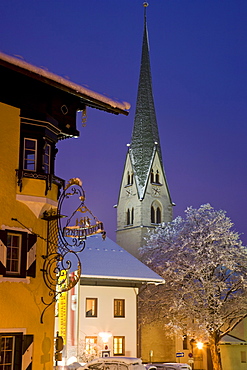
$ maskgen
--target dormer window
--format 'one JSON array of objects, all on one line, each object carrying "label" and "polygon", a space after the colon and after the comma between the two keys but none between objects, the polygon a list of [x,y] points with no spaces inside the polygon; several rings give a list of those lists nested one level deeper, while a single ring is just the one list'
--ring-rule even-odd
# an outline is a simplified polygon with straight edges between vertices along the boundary
[{"label": "dormer window", "polygon": [[28,138],[24,138],[24,158],[23,169],[25,170],[32,171],[36,171],[37,163],[37,140]]}]

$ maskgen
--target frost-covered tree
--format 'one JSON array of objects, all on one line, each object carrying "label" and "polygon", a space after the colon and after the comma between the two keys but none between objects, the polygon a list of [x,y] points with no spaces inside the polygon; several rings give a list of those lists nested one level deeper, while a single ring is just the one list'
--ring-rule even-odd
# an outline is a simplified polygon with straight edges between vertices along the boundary
[{"label": "frost-covered tree", "polygon": [[151,317],[155,320],[162,320],[165,326],[175,333],[185,333],[198,339],[199,335],[208,341],[213,362],[214,370],[221,370],[221,364],[218,346],[222,337],[228,333],[247,316],[247,248],[243,246],[238,233],[232,230],[233,224],[227,216],[225,211],[213,209],[210,205],[206,204],[197,209],[190,207],[186,210],[184,218],[178,217],[171,222],[163,225],[150,232],[145,245],[141,250],[142,260],[152,269],[165,279],[165,284],[152,290],[152,294],[144,306],[147,307],[146,317]]}]

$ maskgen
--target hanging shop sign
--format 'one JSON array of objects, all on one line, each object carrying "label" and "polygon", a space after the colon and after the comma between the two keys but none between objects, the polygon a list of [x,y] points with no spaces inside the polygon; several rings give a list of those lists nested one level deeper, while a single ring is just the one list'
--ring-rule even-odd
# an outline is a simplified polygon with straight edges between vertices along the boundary
[{"label": "hanging shop sign", "polygon": [[93,235],[101,233],[104,239],[106,234],[102,222],[97,219],[85,204],[85,193],[82,187],[82,181],[78,178],[73,178],[68,182],[58,200],[58,207],[49,211],[44,213],[43,219],[48,220],[48,248],[47,246],[48,254],[44,256],[43,275],[44,281],[50,290],[52,298],[50,302],[45,302],[42,297],[42,301],[46,306],[41,316],[41,322],[43,322],[43,315],[48,307],[57,300],[57,297],[61,296],[60,306],[65,307],[62,303],[64,298],[63,294],[73,288],[79,281],[81,274],[81,266],[80,253],[84,250],[85,246],[86,238]]}]

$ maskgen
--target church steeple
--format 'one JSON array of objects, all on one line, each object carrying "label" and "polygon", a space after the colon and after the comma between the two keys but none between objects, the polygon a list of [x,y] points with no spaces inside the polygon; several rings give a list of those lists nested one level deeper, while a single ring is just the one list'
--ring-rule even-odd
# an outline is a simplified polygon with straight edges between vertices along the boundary
[{"label": "church steeple", "polygon": [[130,151],[136,179],[138,183],[138,192],[141,199],[144,195],[146,184],[150,169],[150,165],[155,149],[157,150],[162,164],[162,157],[157,123],[154,102],[152,87],[152,82],[149,51],[149,45],[146,14],[147,3],[145,1],[144,6],[144,27],[142,49],[141,66],[139,80],[136,109]]},{"label": "church steeple", "polygon": [[146,13],[147,3],[144,3],[144,26],[142,50],[141,64],[135,116],[131,143],[127,153],[119,195],[117,210],[117,243],[136,257],[139,258],[139,248],[145,243],[145,239],[148,229],[153,228],[164,222],[168,222],[172,220],[172,203],[163,167],[161,150],[152,89],[152,83],[150,63]]}]

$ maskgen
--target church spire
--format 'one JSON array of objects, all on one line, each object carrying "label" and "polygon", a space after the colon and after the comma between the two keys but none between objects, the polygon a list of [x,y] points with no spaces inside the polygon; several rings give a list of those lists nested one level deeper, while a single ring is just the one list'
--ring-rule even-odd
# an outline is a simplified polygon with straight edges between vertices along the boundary
[{"label": "church spire", "polygon": [[149,51],[148,32],[147,27],[146,10],[148,3],[144,2],[144,27],[142,49],[141,66],[139,80],[134,126],[133,128],[130,153],[140,198],[144,197],[144,194],[148,176],[150,171],[150,165],[156,148],[157,150],[162,164],[162,157],[159,138],[158,128],[156,118],[152,88],[152,82],[150,62]]},{"label": "church spire", "polygon": [[144,27],[140,73],[135,116],[131,144],[129,144],[119,194],[117,209],[117,243],[137,258],[140,258],[139,248],[144,245],[147,234],[150,229],[156,227],[164,222],[170,222],[172,219],[172,210],[173,206],[170,195],[162,162],[161,151],[152,90],[151,68],[150,67],[146,13],[147,3],[144,3]]}]

